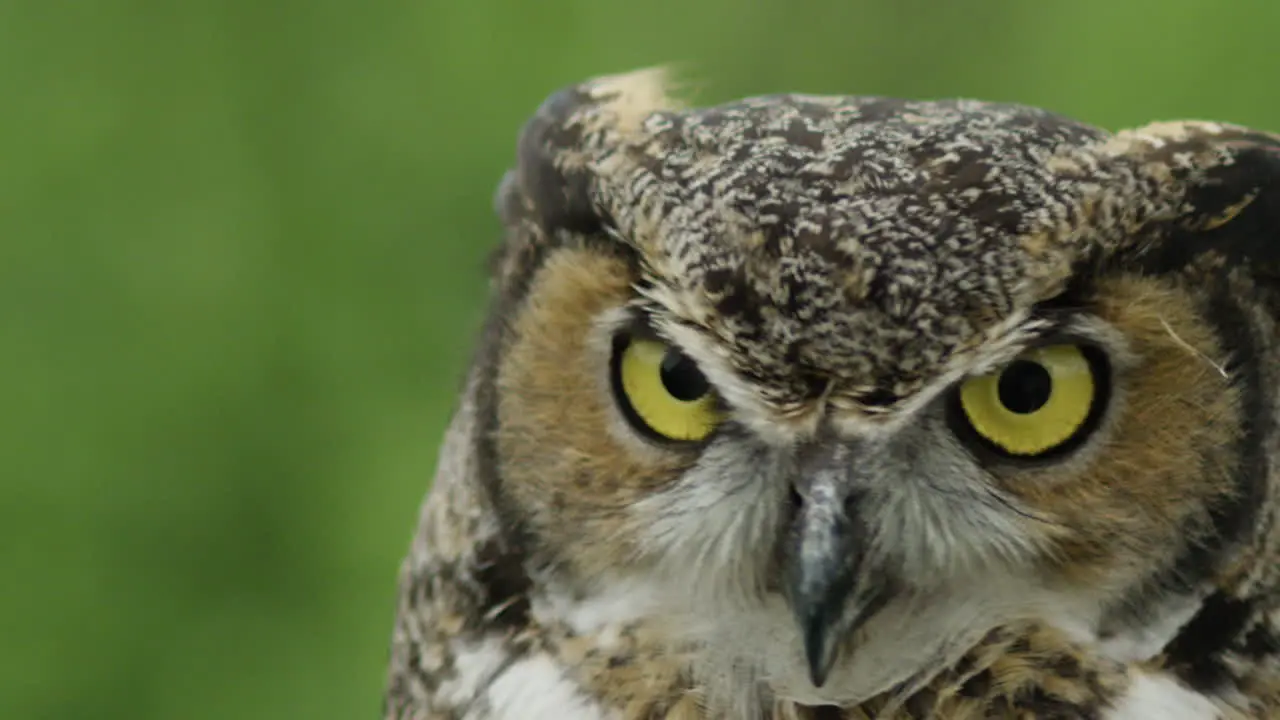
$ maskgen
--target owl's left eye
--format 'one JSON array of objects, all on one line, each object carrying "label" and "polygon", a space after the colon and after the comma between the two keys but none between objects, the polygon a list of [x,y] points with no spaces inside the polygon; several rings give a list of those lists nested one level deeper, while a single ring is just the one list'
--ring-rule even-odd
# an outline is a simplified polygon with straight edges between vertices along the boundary
[{"label": "owl's left eye", "polygon": [[659,341],[641,338],[620,338],[615,345],[612,367],[614,389],[625,415],[642,431],[666,440],[696,442],[707,438],[719,423],[721,415],[708,380],[693,361],[677,349]]},{"label": "owl's left eye", "polygon": [[1107,394],[1108,373],[1105,358],[1094,348],[1071,344],[1059,344],[1031,349],[997,372],[968,379],[960,386],[957,399],[962,422],[988,446],[1005,455],[1025,458],[1040,457],[1072,447],[1095,426]]}]

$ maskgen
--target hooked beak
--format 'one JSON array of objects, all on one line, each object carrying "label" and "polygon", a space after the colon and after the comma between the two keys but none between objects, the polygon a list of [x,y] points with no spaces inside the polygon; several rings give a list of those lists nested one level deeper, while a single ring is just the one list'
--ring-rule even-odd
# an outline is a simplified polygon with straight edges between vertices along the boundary
[{"label": "hooked beak", "polygon": [[847,447],[819,451],[821,456],[805,463],[796,487],[802,501],[792,525],[787,552],[786,595],[801,634],[811,681],[816,688],[823,685],[838,658],[842,642],[882,608],[894,593],[892,579],[872,566],[867,557],[871,539],[869,530],[860,517],[859,510],[866,491],[856,489]]}]

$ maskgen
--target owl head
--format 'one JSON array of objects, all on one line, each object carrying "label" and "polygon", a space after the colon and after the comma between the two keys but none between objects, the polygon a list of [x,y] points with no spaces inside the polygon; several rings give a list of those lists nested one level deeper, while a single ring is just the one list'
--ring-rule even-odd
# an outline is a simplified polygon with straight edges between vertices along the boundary
[{"label": "owl head", "polygon": [[696,672],[729,696],[759,691],[812,704],[847,704],[917,680],[999,624],[1034,618],[1124,660],[1206,652],[1203,628],[1233,622],[1230,610],[1274,583],[1266,554],[1275,494],[1280,248],[1280,141],[1269,135],[1214,122],[1167,123],[1111,134],[1038,109],[972,101],[915,102],[873,97],[767,96],[706,108],[687,108],[672,98],[664,73],[648,71],[593,80],[550,96],[522,131],[516,163],[495,196],[507,236],[493,263],[492,309],[470,385],[478,429],[468,446],[486,502],[495,507],[505,556],[519,559],[521,582],[574,601],[578,622],[592,614],[668,618],[673,642],[691,646]]}]

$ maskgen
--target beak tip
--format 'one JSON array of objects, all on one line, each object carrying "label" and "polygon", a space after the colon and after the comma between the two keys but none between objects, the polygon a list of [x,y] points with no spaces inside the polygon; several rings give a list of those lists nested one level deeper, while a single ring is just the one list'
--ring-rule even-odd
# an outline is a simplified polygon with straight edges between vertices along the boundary
[{"label": "beak tip", "polygon": [[810,680],[815,688],[820,688],[826,683],[837,656],[835,644],[830,641],[829,626],[822,617],[814,617],[804,624],[804,647]]},{"label": "beak tip", "polygon": [[809,666],[810,680],[814,688],[820,689],[824,686],[827,679],[827,674],[830,668],[825,668],[815,664],[811,661]]}]

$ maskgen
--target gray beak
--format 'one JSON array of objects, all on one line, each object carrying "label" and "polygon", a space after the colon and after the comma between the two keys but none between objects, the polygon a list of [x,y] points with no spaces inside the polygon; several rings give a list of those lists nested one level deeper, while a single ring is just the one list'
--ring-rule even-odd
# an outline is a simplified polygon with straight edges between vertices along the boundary
[{"label": "gray beak", "polygon": [[894,584],[889,576],[876,570],[867,560],[871,542],[867,526],[859,519],[865,492],[852,466],[856,460],[847,446],[814,447],[802,461],[795,487],[801,501],[792,524],[784,553],[786,568],[785,586],[788,601],[799,627],[812,683],[818,688],[824,684],[837,659],[844,640],[884,606],[893,594]]}]

